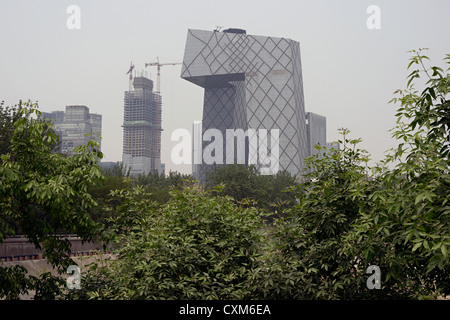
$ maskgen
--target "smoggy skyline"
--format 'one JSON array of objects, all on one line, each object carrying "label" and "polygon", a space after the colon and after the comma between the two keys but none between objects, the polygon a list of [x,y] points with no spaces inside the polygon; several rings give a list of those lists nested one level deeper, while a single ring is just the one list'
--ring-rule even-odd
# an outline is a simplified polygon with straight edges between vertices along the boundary
[{"label": "smoggy skyline", "polygon": [[[198,1],[103,1],[49,1],[3,0],[0,4],[0,100],[4,100],[6,105],[16,104],[20,99],[38,101],[41,111],[64,110],[66,105],[87,105],[92,113],[99,113],[103,115],[102,149],[105,161],[122,161],[122,133],[124,91],[128,90],[128,69],[132,60],[137,72],[145,71],[156,82],[156,67],[145,68],[145,63],[155,61],[157,56],[161,62],[182,62],[188,29],[213,30],[217,27],[246,29],[247,34],[289,38],[300,43],[305,101],[305,110],[327,117],[327,141],[338,140],[337,128],[344,127],[351,129],[353,138],[363,138],[361,147],[368,150],[375,162],[383,159],[385,151],[397,144],[388,131],[394,126],[396,106],[388,103],[396,89],[406,88],[407,64],[411,55],[406,51],[427,47],[431,63],[442,66],[442,60],[450,50],[450,45],[445,35],[450,29],[450,2],[417,0],[383,1],[263,1]],[[171,133],[179,127],[191,130],[193,121],[202,119],[203,89],[180,78],[181,65],[161,67],[162,119],[162,162],[166,164],[166,172],[174,170],[189,174],[192,166],[171,164],[170,152],[177,143],[170,140]],[[66,10],[73,4],[80,9],[79,29],[68,29],[67,22],[71,15]],[[373,14],[366,11],[373,4],[380,9],[380,29],[369,29],[367,23]]]}]

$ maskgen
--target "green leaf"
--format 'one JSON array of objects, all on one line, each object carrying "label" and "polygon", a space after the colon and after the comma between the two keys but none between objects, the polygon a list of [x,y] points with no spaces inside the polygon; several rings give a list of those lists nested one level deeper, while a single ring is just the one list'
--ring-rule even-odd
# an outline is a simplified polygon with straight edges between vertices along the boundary
[{"label": "green leaf", "polygon": [[419,242],[415,244],[412,249],[413,252],[417,250],[422,244],[422,242]]},{"label": "green leaf", "polygon": [[441,248],[442,242],[438,242],[436,243],[435,243],[431,249],[432,250],[434,251],[435,250],[439,249],[440,246]]}]

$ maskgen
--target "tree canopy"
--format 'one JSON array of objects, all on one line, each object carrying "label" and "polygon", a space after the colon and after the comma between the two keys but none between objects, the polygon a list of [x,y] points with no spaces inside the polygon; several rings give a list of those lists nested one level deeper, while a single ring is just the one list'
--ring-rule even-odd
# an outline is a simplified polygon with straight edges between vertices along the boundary
[{"label": "tree canopy", "polygon": [[[391,102],[397,104],[397,122],[391,133],[398,143],[380,164],[369,166],[369,152],[358,147],[362,139],[350,137],[350,130],[341,128],[340,149],[328,149],[318,146],[323,152],[306,160],[306,169],[300,182],[284,172],[271,176],[261,176],[253,166],[229,165],[214,169],[208,176],[206,186],[199,186],[185,176],[174,173],[166,177],[154,174],[133,178],[107,176],[108,185],[95,185],[105,179],[96,163],[101,156],[95,141],[78,148],[73,156],[69,157],[51,152],[57,138],[49,126],[32,117],[38,113],[36,104],[27,104],[15,113],[2,112],[7,124],[2,126],[11,138],[1,158],[0,177],[0,240],[20,230],[45,251],[46,258],[57,266],[67,265],[69,246],[57,236],[60,230],[74,232],[87,241],[105,233],[116,245],[113,259],[103,266],[95,264],[84,273],[80,290],[62,290],[57,281],[45,275],[40,278],[26,278],[22,268],[0,269],[0,297],[15,298],[30,286],[37,288],[39,295],[73,299],[413,299],[434,298],[450,294],[449,250],[450,244],[450,99],[450,68],[427,67],[428,58],[422,49],[413,52],[407,69],[416,68],[408,75],[406,90],[397,90]],[[381,272],[381,289],[369,288],[367,271],[376,266]],[[417,91],[415,81],[425,77],[425,89]],[[100,212],[94,211],[97,200],[102,206]],[[443,61],[450,65],[450,54]]]}]

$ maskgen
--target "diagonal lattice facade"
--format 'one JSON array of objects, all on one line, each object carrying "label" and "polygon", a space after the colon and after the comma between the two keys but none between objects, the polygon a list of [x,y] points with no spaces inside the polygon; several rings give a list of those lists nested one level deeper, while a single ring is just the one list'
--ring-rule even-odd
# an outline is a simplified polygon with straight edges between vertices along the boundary
[{"label": "diagonal lattice facade", "polygon": [[[279,129],[279,170],[285,170],[298,177],[304,168],[303,159],[309,156],[307,139],[300,52],[299,43],[289,39],[249,35],[228,30],[223,32],[215,31],[189,30],[186,44],[181,77],[204,88],[203,124],[202,128],[203,132],[210,128],[218,129],[225,136],[226,129],[265,129],[269,132],[273,129]],[[199,168],[199,179],[203,179],[210,166],[204,158]],[[247,143],[246,164],[249,160],[249,155],[256,151]],[[261,146],[257,148],[266,147],[270,153],[271,146],[268,141],[267,146]],[[209,142],[203,142],[203,148],[207,147]],[[258,162],[256,167],[263,167],[262,163]]]}]

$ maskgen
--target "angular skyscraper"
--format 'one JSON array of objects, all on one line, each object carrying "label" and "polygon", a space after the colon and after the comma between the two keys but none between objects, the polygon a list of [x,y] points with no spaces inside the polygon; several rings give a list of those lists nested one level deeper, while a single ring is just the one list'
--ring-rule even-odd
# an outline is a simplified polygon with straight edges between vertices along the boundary
[{"label": "angular skyscraper", "polygon": [[[181,77],[205,89],[204,96],[202,127],[203,134],[209,129],[218,129],[224,138],[228,130],[241,130],[248,133],[252,130],[259,135],[257,146],[246,139],[245,164],[255,164],[259,169],[267,167],[268,163],[261,155],[265,153],[275,155],[279,150],[277,169],[285,170],[298,177],[304,167],[303,159],[309,155],[306,127],[300,51],[299,43],[290,39],[249,35],[242,29],[227,29],[222,32],[216,31],[188,30]],[[211,165],[205,150],[209,142],[203,142],[203,158],[196,178],[203,180]],[[223,138],[223,150],[227,150],[227,144],[235,140]],[[224,160],[219,163],[230,163],[226,160],[227,152],[220,155]],[[261,139],[261,133],[263,138],[267,136],[271,139]]]},{"label": "angular skyscraper", "polygon": [[156,171],[161,173],[161,104],[158,102],[160,98],[157,94],[153,92],[153,81],[144,77],[135,77],[133,81],[134,90],[125,92],[124,105],[123,140],[123,156],[122,160],[125,167],[130,169],[130,175],[145,174]]}]

